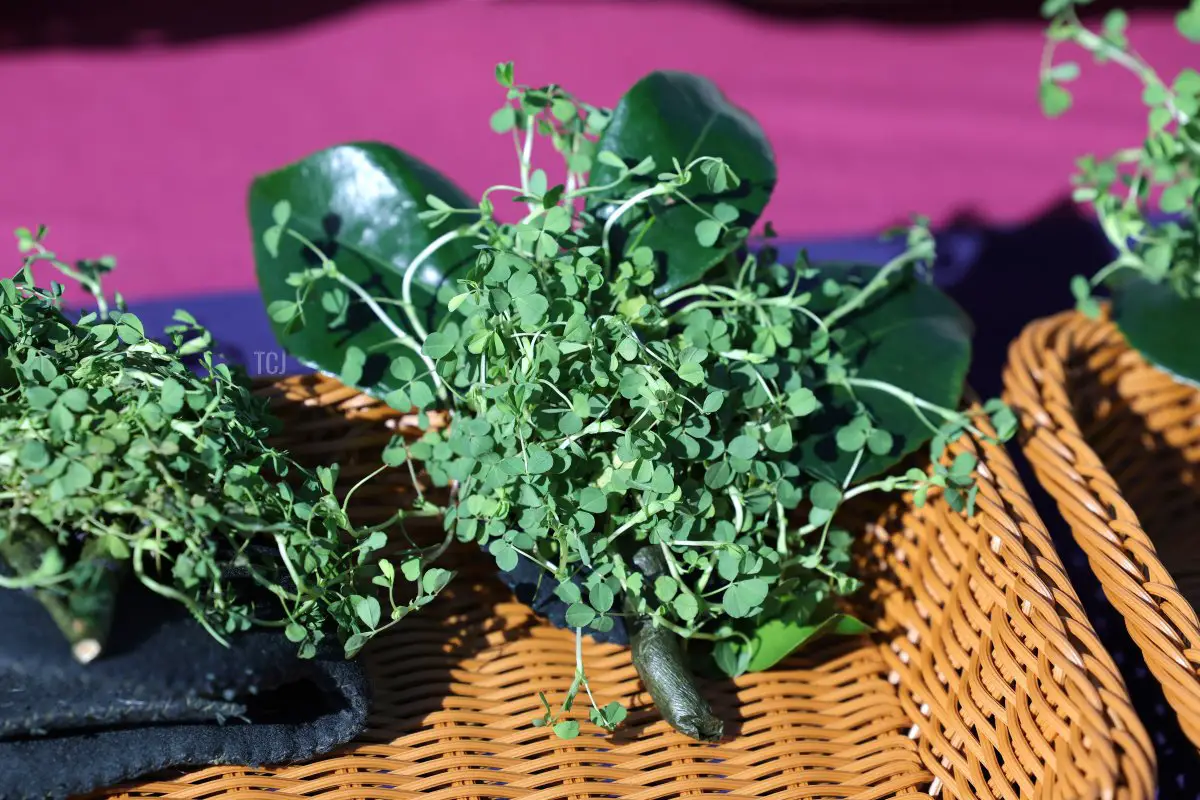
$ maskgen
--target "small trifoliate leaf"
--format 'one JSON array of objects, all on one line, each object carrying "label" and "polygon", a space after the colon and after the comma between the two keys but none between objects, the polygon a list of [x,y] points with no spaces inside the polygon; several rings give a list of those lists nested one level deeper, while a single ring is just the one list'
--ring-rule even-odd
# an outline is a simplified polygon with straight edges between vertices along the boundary
[{"label": "small trifoliate leaf", "polygon": [[837,509],[842,499],[842,491],[829,482],[821,481],[813,485],[809,492],[810,500],[814,507],[831,512]]},{"label": "small trifoliate leaf", "polygon": [[567,720],[556,723],[553,729],[556,735],[561,739],[568,740],[576,738],[579,734],[580,728],[579,722],[574,720]]},{"label": "small trifoliate leaf", "polygon": [[783,453],[791,450],[794,445],[793,435],[789,425],[780,423],[774,426],[768,431],[764,438],[764,442],[769,449],[775,452]]},{"label": "small trifoliate leaf", "polygon": [[526,460],[528,472],[533,475],[541,474],[549,471],[553,466],[553,456],[545,449],[539,446],[534,445],[526,449]]},{"label": "small trifoliate leaf", "polygon": [[594,610],[600,613],[608,612],[613,606],[615,598],[614,594],[607,585],[600,583],[593,587],[589,592],[589,603]]},{"label": "small trifoliate leaf", "polygon": [[1046,116],[1055,117],[1060,116],[1070,109],[1073,99],[1070,91],[1051,81],[1043,81],[1039,96],[1043,112]]},{"label": "small trifoliate leaf", "polygon": [[755,578],[734,582],[727,587],[722,596],[722,605],[727,614],[735,618],[743,618],[751,615],[765,599],[769,590],[769,585],[763,580]]},{"label": "small trifoliate leaf", "polygon": [[517,567],[519,560],[519,555],[514,547],[508,542],[501,540],[495,540],[489,546],[489,552],[495,557],[496,562],[500,569],[506,572],[510,572]]},{"label": "small trifoliate leaf", "polygon": [[505,133],[513,129],[516,124],[516,110],[511,106],[507,105],[493,112],[489,122],[490,126],[495,133]]},{"label": "small trifoliate leaf", "polygon": [[867,438],[867,446],[869,451],[873,454],[881,456],[886,455],[891,452],[894,444],[894,438],[887,430],[881,429],[874,429]]},{"label": "small trifoliate leaf", "polygon": [[1178,13],[1175,19],[1176,27],[1182,36],[1193,42],[1200,42],[1200,2],[1192,0],[1188,8]]},{"label": "small trifoliate leaf", "polygon": [[592,487],[588,487],[583,489],[579,496],[579,503],[580,509],[593,514],[599,514],[604,513],[607,509],[607,499],[603,492],[598,489]]},{"label": "small trifoliate leaf", "polygon": [[581,603],[575,603],[568,608],[566,612],[566,621],[569,626],[575,628],[585,628],[589,626],[595,618],[596,614],[594,610],[588,605]]},{"label": "small trifoliate leaf", "polygon": [[683,593],[676,596],[672,603],[672,607],[680,619],[686,622],[690,622],[695,619],[699,611],[699,606],[695,597],[688,593]]},{"label": "small trifoliate leaf", "polygon": [[498,63],[495,68],[495,78],[500,85],[506,88],[512,88],[514,77],[514,65],[512,61]]},{"label": "small trifoliate leaf", "polygon": [[453,337],[444,332],[434,331],[428,335],[422,348],[423,353],[430,358],[435,360],[440,360],[453,351],[454,347],[456,343]]},{"label": "small trifoliate leaf", "polygon": [[356,597],[355,610],[361,620],[369,629],[373,629],[377,627],[380,621],[381,615],[381,607],[377,598],[369,597]]},{"label": "small trifoliate leaf", "polygon": [[366,362],[366,353],[358,347],[350,347],[346,351],[340,375],[341,379],[350,386],[361,384],[363,373],[363,368]]},{"label": "small trifoliate leaf", "polygon": [[713,216],[722,223],[727,225],[733,223],[738,219],[739,213],[736,207],[726,203],[717,203],[712,210]]},{"label": "small trifoliate leaf", "polygon": [[710,247],[716,244],[721,232],[721,226],[719,222],[712,220],[706,219],[696,223],[695,230],[697,241],[703,246]]}]

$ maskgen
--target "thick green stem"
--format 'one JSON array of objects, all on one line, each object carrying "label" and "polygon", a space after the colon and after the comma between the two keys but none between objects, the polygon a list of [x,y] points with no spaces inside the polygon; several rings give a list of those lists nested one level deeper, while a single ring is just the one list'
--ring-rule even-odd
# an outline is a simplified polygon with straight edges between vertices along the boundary
[{"label": "thick green stem", "polygon": [[70,609],[80,638],[72,643],[73,654],[81,663],[86,663],[101,654],[106,646],[115,610],[120,586],[128,572],[128,561],[112,559],[104,550],[98,538],[90,538],[85,544],[75,571],[78,576],[70,602]]},{"label": "thick green stem", "polygon": [[[631,622],[630,636],[633,662],[642,681],[663,718],[678,732],[700,741],[719,741],[724,735],[723,722],[712,713],[711,707],[700,692],[677,635],[666,628],[655,624],[651,618],[627,608]],[[638,551],[633,560],[649,585],[666,570],[660,555],[650,546]]]},{"label": "thick green stem", "polygon": [[[98,539],[92,538],[85,544],[79,560],[72,570],[72,579],[61,587],[35,589],[32,594],[46,610],[69,643],[74,657],[81,663],[89,663],[101,654],[106,646],[115,607],[117,595],[127,562],[116,561],[101,550]],[[25,526],[0,543],[0,556],[18,576],[36,571],[48,549],[57,547],[49,533],[38,526]]]}]

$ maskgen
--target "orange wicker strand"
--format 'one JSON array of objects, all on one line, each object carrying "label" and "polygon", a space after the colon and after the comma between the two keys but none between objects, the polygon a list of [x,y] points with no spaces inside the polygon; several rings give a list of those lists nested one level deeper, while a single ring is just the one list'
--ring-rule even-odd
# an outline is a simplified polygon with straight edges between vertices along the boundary
[{"label": "orange wicker strand", "polygon": [[1106,319],[1093,320],[1072,311],[1031,324],[1011,346],[1005,380],[1009,401],[1022,415],[1023,447],[1041,483],[1053,495],[1113,606],[1117,609],[1190,740],[1200,749],[1200,624],[1194,607],[1200,599],[1200,548],[1195,545],[1195,527],[1200,521],[1200,391],[1181,384],[1150,365],[1126,343],[1116,326]]},{"label": "orange wicker strand", "polygon": [[[356,743],[313,763],[258,769],[223,767],[163,776],[104,795],[109,798],[403,800],[672,800],[683,797],[879,800],[886,798],[1113,798],[1141,800],[1154,796],[1154,754],[1112,661],[1100,645],[1003,449],[983,445],[979,515],[968,521],[935,497],[921,510],[899,502],[883,513],[866,512],[858,564],[867,586],[856,610],[878,628],[874,636],[824,641],[776,669],[706,686],[706,693],[733,736],[720,744],[697,743],[671,731],[652,711],[625,647],[584,643],[592,690],[600,701],[620,700],[631,708],[625,724],[611,737],[586,721],[578,738],[566,742],[529,723],[540,711],[536,691],[546,689],[551,703],[560,700],[574,673],[574,636],[541,623],[491,577],[486,559],[468,558],[443,598],[367,649],[377,692],[369,728]],[[377,461],[381,437],[401,416],[325,377],[293,378],[265,389],[285,422],[284,443],[305,459],[337,459],[356,472]],[[375,512],[412,494],[412,482],[398,479],[368,501]]]}]

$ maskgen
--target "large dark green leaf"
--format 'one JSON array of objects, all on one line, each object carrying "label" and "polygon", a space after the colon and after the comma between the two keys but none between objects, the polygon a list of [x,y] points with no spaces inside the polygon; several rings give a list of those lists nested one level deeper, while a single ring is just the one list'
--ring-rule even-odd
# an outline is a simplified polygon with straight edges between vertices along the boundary
[{"label": "large dark green leaf", "polygon": [[[958,409],[971,359],[971,325],[968,317],[950,297],[905,270],[893,274],[886,288],[860,310],[841,320],[836,327],[846,332],[838,350],[847,357],[852,373],[857,366],[856,377],[887,383],[943,408]],[[905,401],[877,389],[857,388],[856,395],[866,405],[876,426],[893,434],[893,450],[883,455],[866,454],[854,476],[857,481],[885,472],[930,439],[933,433]],[[817,392],[823,407],[807,420],[814,435],[805,437],[800,447],[801,467],[812,474],[840,484],[852,465],[854,454],[837,449],[835,432],[849,421],[851,402],[843,388]],[[825,264],[819,266],[821,276],[863,284],[879,269],[873,266]],[[926,414],[936,426],[943,421],[935,414]]]},{"label": "large dark green leaf", "polygon": [[[290,227],[316,243],[341,270],[374,297],[400,299],[404,269],[428,244],[466,218],[461,214],[433,229],[416,217],[431,193],[457,209],[476,205],[445,177],[413,157],[385,144],[365,143],[336,146],[253,180],[249,194],[249,213],[259,285],[265,303],[295,300],[296,290],[285,282],[288,276],[319,261],[297,240],[284,236],[276,258],[267,251],[262,233],[275,224],[271,213],[278,201],[287,200],[291,206]],[[271,324],[284,349],[312,368],[336,375],[342,371],[348,349],[355,346],[368,354],[360,377],[349,382],[380,396],[402,384],[388,371],[389,362],[398,355],[411,355],[365,305],[350,295],[343,324],[331,329],[329,325],[339,317],[338,285],[326,278],[305,304],[306,325],[292,333],[274,319]],[[454,279],[476,256],[470,241],[457,239],[441,248],[418,269],[411,294],[423,325],[430,331],[445,311],[437,295],[454,289]],[[400,308],[384,305],[389,316],[404,330],[410,329]]]},{"label": "large dark green leaf", "polygon": [[1139,278],[1129,278],[1112,287],[1113,306],[1113,319],[1131,346],[1141,353],[1148,361],[1182,382],[1200,386],[1200,299],[1183,299],[1166,283],[1155,283]]},{"label": "large dark green leaf", "polygon": [[852,616],[835,612],[812,624],[804,624],[778,619],[773,619],[759,626],[753,633],[749,647],[751,653],[747,671],[754,672],[768,669],[803,646],[827,635],[858,635],[870,632],[871,627]]},{"label": "large dark green leaf", "polygon": [[[665,71],[651,73],[632,87],[620,101],[598,144],[597,152],[612,151],[631,167],[652,156],[657,168],[620,188],[620,195],[603,196],[593,206],[602,217],[616,208],[613,200],[631,196],[634,191],[656,183],[658,173],[671,170],[673,157],[684,167],[694,158],[706,156],[723,158],[742,181],[739,187],[720,194],[713,193],[699,169],[683,191],[695,204],[711,213],[718,201],[734,206],[740,214],[734,225],[749,229],[762,213],[776,182],[776,168],[772,150],[759,124],[746,112],[730,104],[717,87],[705,78],[685,73]],[[622,216],[616,227],[625,239],[632,240],[643,234],[640,243],[653,249],[659,261],[660,280],[655,290],[660,296],[699,280],[708,270],[741,244],[743,238],[725,235],[713,246],[703,246],[697,241],[696,225],[706,218],[686,203],[675,201],[669,206],[656,199]],[[590,174],[590,185],[597,186],[612,182],[620,175],[618,168],[597,162]]]}]

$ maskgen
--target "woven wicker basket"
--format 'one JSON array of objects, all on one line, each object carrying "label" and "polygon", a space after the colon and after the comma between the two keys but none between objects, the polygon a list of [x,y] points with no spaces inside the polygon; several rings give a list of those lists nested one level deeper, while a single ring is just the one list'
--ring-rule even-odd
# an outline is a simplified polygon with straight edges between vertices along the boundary
[{"label": "woven wicker basket", "polygon": [[1183,385],[1152,366],[1127,345],[1119,330],[1108,319],[1091,320],[1074,311],[1032,323],[1011,347],[1004,380],[1009,399],[1022,415],[1023,447],[1041,483],[1053,495],[1112,605],[1117,609],[1191,741],[1200,749],[1200,623],[1196,611],[1200,592],[1200,391]]},{"label": "woven wicker basket", "polygon": [[[377,693],[370,727],[358,742],[314,763],[259,769],[220,767],[154,778],[106,797],[257,798],[504,800],[669,800],[680,797],[856,798],[1150,798],[1154,787],[1154,757],[1148,737],[1134,714],[1122,680],[1085,617],[1049,540],[1003,451],[985,447],[978,517],[968,522],[936,499],[920,512],[898,504],[864,529],[860,568],[869,576],[860,611],[879,628],[875,636],[828,642],[776,669],[705,688],[733,735],[725,744],[698,744],[671,731],[650,708],[625,647],[584,644],[593,690],[602,703],[618,698],[631,706],[630,718],[612,737],[585,722],[580,737],[566,742],[529,723],[540,711],[536,691],[545,689],[554,703],[567,688],[575,667],[573,634],[540,623],[488,576],[485,559],[473,559],[478,574],[460,574],[443,598],[367,649]],[[377,463],[379,450],[405,418],[328,378],[292,378],[267,389],[287,427],[286,443],[303,461],[341,460],[347,486]],[[399,469],[397,484],[373,488],[366,506],[393,507],[405,486]]]}]

